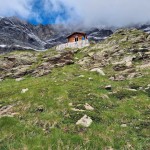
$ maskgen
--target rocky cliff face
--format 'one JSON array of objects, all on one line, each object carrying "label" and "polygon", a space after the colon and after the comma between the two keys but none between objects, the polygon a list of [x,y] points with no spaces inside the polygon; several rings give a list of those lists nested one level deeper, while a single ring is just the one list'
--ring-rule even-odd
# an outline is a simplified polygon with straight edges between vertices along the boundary
[{"label": "rocky cliff face", "polygon": [[[68,29],[65,27],[61,25],[37,25],[37,26],[30,24],[15,17],[10,17],[8,18],[0,18],[0,52],[4,52],[14,50],[24,50],[28,49],[35,50],[43,50],[57,45],[66,42],[66,36],[72,32],[77,29]],[[95,41],[99,41],[112,34],[112,30],[102,30],[95,28],[91,28],[93,29],[86,29],[85,31],[89,37],[89,39],[91,39]],[[79,30],[83,31],[83,28]]]}]

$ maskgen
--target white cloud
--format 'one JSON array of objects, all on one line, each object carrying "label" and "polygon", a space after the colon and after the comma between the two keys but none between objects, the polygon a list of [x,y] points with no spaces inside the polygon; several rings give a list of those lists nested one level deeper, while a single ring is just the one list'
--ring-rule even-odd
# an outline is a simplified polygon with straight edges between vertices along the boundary
[{"label": "white cloud", "polygon": [[85,25],[95,25],[100,24],[107,25],[122,26],[131,24],[144,23],[150,21],[150,0],[59,0],[62,2],[68,7],[72,7],[74,8],[76,13],[82,18]]},{"label": "white cloud", "polygon": [[[100,25],[115,26],[123,26],[133,24],[150,22],[150,0],[42,0],[39,2],[41,2],[44,13],[48,14],[52,14],[52,12],[60,12],[61,9],[65,9],[61,5],[65,6],[66,12],[69,17],[67,21],[62,18],[64,17],[59,16],[55,19],[57,23],[64,22],[72,22],[78,24],[79,22],[83,25],[90,26]],[[38,19],[36,20],[41,20],[40,16],[39,15],[37,11],[36,14],[32,8],[33,3],[35,3],[35,0],[0,0],[0,15],[3,16],[12,16],[16,15],[25,18],[34,17]]]},{"label": "white cloud", "polygon": [[0,16],[19,16],[23,18],[28,18],[31,12],[31,5],[30,5],[33,0],[0,0]]}]

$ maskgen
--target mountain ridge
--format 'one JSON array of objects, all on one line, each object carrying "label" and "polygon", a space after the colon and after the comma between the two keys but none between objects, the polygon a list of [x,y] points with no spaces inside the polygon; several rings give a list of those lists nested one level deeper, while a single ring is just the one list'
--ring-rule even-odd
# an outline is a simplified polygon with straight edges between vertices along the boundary
[{"label": "mountain ridge", "polygon": [[[72,33],[75,29],[68,28],[62,25],[40,25],[42,24],[37,25],[33,25],[25,21],[19,19],[15,17],[5,17],[0,19],[0,51],[2,52],[20,49],[23,50],[29,49],[34,50],[44,50],[48,48],[50,48],[59,44],[67,42],[66,37],[67,35]],[[87,29],[83,32],[86,32],[91,40],[98,41],[99,41],[112,34],[113,33],[111,30],[107,29],[102,29],[94,28],[95,29],[90,28],[92,29]],[[85,30],[83,29],[78,29],[79,30]]]}]

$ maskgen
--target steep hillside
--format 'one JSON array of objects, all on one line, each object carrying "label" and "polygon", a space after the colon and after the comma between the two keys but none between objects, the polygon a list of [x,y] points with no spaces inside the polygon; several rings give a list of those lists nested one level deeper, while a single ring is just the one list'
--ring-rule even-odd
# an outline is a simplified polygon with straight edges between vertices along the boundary
[{"label": "steep hillside", "polygon": [[84,54],[84,57],[77,62],[83,67],[92,69],[93,68],[108,68],[108,71],[112,80],[123,80],[132,78],[140,76],[144,73],[142,70],[148,68],[150,68],[150,36],[149,34],[139,30],[135,29],[123,29],[125,30],[119,29],[121,30],[118,30],[111,36],[104,41],[95,45],[91,46],[90,48],[86,48],[82,50],[82,54]]},{"label": "steep hillside", "polygon": [[26,51],[15,51],[10,53],[4,54],[0,56],[0,117],[0,149],[10,150],[17,149],[26,149],[39,150],[43,149],[62,150],[119,150],[125,149],[138,150],[146,150],[150,149],[149,115],[150,105],[150,45],[150,35],[139,30],[133,29],[126,29],[117,31],[104,41],[79,50],[66,50],[59,52],[53,49],[44,52]]}]

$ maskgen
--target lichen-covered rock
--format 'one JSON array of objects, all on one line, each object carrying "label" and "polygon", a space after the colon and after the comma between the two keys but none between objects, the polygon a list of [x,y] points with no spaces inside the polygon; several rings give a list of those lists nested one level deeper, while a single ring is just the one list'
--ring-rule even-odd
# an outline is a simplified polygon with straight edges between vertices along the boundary
[{"label": "lichen-covered rock", "polygon": [[86,115],[84,115],[81,119],[76,122],[76,125],[80,125],[84,127],[89,127],[92,123],[93,122],[91,118]]},{"label": "lichen-covered rock", "polygon": [[88,110],[93,111],[94,109],[92,106],[87,103],[84,105],[84,106],[86,110]]},{"label": "lichen-covered rock", "polygon": [[105,74],[102,70],[101,68],[95,68],[91,69],[91,72],[96,72],[101,75],[104,76],[105,76]]},{"label": "lichen-covered rock", "polygon": [[22,94],[27,92],[29,89],[27,87],[26,89],[22,89],[21,92]]},{"label": "lichen-covered rock", "polygon": [[15,53],[9,55],[8,53],[6,56],[0,58],[0,72],[1,70],[0,78],[4,78],[8,77],[13,78],[20,78],[26,75],[31,75],[37,77],[43,76],[49,74],[54,67],[62,67],[65,65],[69,65],[74,63],[73,59],[74,53],[70,51],[65,51],[61,53],[51,56],[48,55],[43,57],[41,61],[42,62],[40,62],[38,53],[24,52],[19,53],[15,54]]}]

